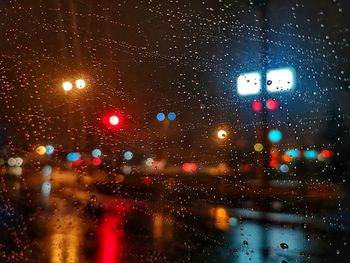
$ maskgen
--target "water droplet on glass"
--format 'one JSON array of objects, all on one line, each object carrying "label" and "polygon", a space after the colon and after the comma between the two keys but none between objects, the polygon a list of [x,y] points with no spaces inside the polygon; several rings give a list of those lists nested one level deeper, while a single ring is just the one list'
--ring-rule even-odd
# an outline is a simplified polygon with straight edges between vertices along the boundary
[{"label": "water droplet on glass", "polygon": [[280,246],[282,249],[288,249],[288,245],[285,243],[281,243]]}]

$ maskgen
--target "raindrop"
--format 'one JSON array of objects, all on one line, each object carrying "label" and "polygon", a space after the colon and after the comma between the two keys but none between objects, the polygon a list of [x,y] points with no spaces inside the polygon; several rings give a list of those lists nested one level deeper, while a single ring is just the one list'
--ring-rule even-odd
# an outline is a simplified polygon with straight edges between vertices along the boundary
[{"label": "raindrop", "polygon": [[285,243],[281,243],[280,246],[282,249],[288,249],[288,245]]}]

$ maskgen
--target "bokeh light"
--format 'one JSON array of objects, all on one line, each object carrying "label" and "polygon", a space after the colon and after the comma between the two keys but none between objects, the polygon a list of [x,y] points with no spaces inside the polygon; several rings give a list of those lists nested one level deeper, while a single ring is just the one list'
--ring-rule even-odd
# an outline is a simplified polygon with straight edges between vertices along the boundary
[{"label": "bokeh light", "polygon": [[39,146],[36,148],[36,152],[40,155],[44,155],[46,152],[46,147],[44,146]]},{"label": "bokeh light", "polygon": [[318,152],[315,150],[306,150],[304,153],[304,157],[307,159],[312,160],[312,159],[316,159],[318,155]]},{"label": "bokeh light", "polygon": [[55,149],[52,145],[48,145],[44,148],[46,148],[46,154],[48,155],[52,155],[54,153]]},{"label": "bokeh light", "polygon": [[101,157],[102,153],[103,152],[99,149],[98,148],[94,149],[91,153],[91,154],[94,158],[98,158]]},{"label": "bokeh light", "polygon": [[51,176],[52,173],[52,169],[53,170],[51,165],[47,165],[43,166],[42,170],[42,174],[47,177]]},{"label": "bokeh light", "polygon": [[73,86],[73,84],[71,82],[67,81],[68,82],[63,82],[62,87],[63,85],[63,89],[66,91],[68,91],[72,90]]},{"label": "bokeh light", "polygon": [[298,158],[300,155],[300,151],[296,149],[292,149],[285,152],[286,155],[289,155],[293,158]]},{"label": "bokeh light", "polygon": [[263,108],[263,103],[259,100],[254,100],[252,104],[252,109],[256,112],[261,112]]},{"label": "bokeh light", "polygon": [[283,163],[280,167],[280,171],[284,173],[286,173],[290,170],[289,169],[288,165],[284,164]]},{"label": "bokeh light", "polygon": [[124,165],[121,170],[122,170],[122,172],[126,175],[127,175],[131,174],[132,170],[132,167],[127,165]]},{"label": "bokeh light", "polygon": [[84,89],[86,86],[86,82],[82,79],[78,79],[78,81],[77,79],[75,83],[76,87],[76,88],[80,89]]},{"label": "bokeh light", "polygon": [[133,157],[133,153],[130,151],[126,151],[124,154],[124,159],[127,160],[131,160]]},{"label": "bokeh light", "polygon": [[14,167],[12,166],[16,166],[16,159],[11,157],[12,158],[9,158],[7,162],[9,166]]},{"label": "bokeh light", "polygon": [[278,108],[278,101],[275,99],[269,98],[271,99],[267,99],[266,104],[267,109],[271,111],[276,111]]},{"label": "bokeh light", "polygon": [[120,121],[118,116],[114,115],[113,115],[109,117],[109,123],[114,126],[118,125]]},{"label": "bokeh light", "polygon": [[176,118],[176,114],[174,112],[170,112],[168,115],[168,119],[171,121],[174,121]]},{"label": "bokeh light", "polygon": [[217,137],[220,139],[225,139],[227,136],[227,132],[224,130],[219,130],[217,133]]},{"label": "bokeh light", "polygon": [[44,182],[42,185],[41,191],[42,189],[42,194],[46,197],[48,197],[50,195],[51,191],[51,189],[52,187],[50,182]]},{"label": "bokeh light", "polygon": [[76,152],[72,152],[68,153],[66,157],[68,161],[73,162],[75,162],[79,160],[81,156],[80,153]]},{"label": "bokeh light", "polygon": [[15,165],[17,166],[21,166],[23,164],[24,160],[20,157],[16,157],[15,159],[16,163]]},{"label": "bokeh light", "polygon": [[193,173],[197,171],[198,167],[196,163],[184,163],[182,166],[183,171],[187,173]]},{"label": "bokeh light", "polygon": [[263,145],[260,143],[256,143],[254,146],[254,150],[258,152],[261,152],[263,149]]},{"label": "bokeh light", "polygon": [[165,114],[163,113],[158,113],[156,117],[158,121],[164,121],[165,119]]},{"label": "bokeh light", "polygon": [[95,158],[92,160],[92,164],[95,166],[98,166],[102,164],[102,162],[101,158]]},{"label": "bokeh light", "polygon": [[271,130],[270,132],[269,130],[268,136],[269,140],[273,143],[277,143],[281,141],[282,137],[282,133],[278,130]]},{"label": "bokeh light", "polygon": [[152,158],[147,158],[145,162],[146,166],[151,167],[153,165],[154,161],[154,159]]}]

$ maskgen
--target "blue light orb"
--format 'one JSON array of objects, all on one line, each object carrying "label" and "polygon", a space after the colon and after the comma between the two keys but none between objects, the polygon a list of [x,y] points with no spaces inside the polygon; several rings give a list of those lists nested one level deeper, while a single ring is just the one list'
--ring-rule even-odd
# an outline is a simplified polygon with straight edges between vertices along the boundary
[{"label": "blue light orb", "polygon": [[46,154],[48,155],[52,155],[54,153],[55,149],[52,145],[48,145],[44,148],[46,148]]},{"label": "blue light orb", "polygon": [[163,113],[158,113],[156,117],[158,121],[164,121],[165,119],[165,114]]},{"label": "blue light orb", "polygon": [[280,171],[284,173],[287,173],[289,171],[289,167],[285,164],[284,164],[280,166]]},{"label": "blue light orb", "polygon": [[168,118],[170,121],[174,121],[176,118],[176,113],[172,112],[171,112],[168,114]]},{"label": "blue light orb", "polygon": [[124,159],[127,160],[131,160],[133,157],[133,153],[130,151],[126,151],[124,154]]},{"label": "blue light orb", "polygon": [[282,133],[278,130],[271,130],[268,134],[268,136],[269,140],[273,143],[277,143],[281,141],[282,137]]},{"label": "blue light orb", "polygon": [[52,166],[50,165],[45,165],[42,169],[42,174],[47,177],[51,176],[52,172]]},{"label": "blue light orb", "polygon": [[68,153],[66,159],[67,157],[67,160],[71,162],[78,161],[80,158],[80,154],[76,152],[70,152],[72,153]]},{"label": "blue light orb", "polygon": [[93,150],[92,153],[91,153],[94,158],[98,158],[101,157],[102,153],[102,151],[101,150],[96,148],[96,149]]},{"label": "blue light orb", "polygon": [[310,160],[315,159],[317,158],[318,154],[316,150],[308,150],[304,152],[304,156],[305,158]]},{"label": "blue light orb", "polygon": [[50,182],[44,182],[42,185],[41,191],[42,189],[42,194],[46,197],[48,197],[50,195],[51,191],[51,189],[52,187]]},{"label": "blue light orb", "polygon": [[296,158],[300,156],[300,151],[296,149],[292,149],[285,152],[286,155],[290,155],[291,157]]},{"label": "blue light orb", "polygon": [[236,218],[233,217],[229,218],[228,222],[229,220],[229,225],[235,227],[233,226],[237,226],[239,222]]}]

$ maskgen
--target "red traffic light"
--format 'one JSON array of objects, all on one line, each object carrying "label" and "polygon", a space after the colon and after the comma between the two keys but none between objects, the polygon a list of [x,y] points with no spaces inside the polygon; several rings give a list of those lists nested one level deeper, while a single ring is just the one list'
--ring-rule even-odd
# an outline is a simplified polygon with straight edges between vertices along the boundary
[{"label": "red traffic light", "polygon": [[120,114],[115,113],[111,113],[103,116],[101,120],[103,125],[107,128],[112,129],[117,129],[122,127],[123,125],[123,116]]},{"label": "red traffic light", "polygon": [[109,117],[109,121],[110,125],[115,126],[119,124],[120,120],[118,116],[117,115],[113,115]]}]

